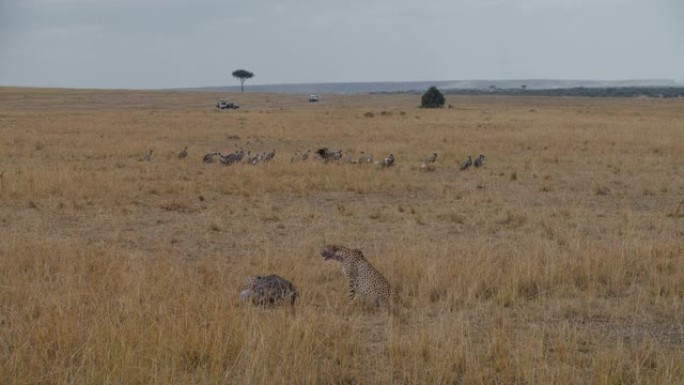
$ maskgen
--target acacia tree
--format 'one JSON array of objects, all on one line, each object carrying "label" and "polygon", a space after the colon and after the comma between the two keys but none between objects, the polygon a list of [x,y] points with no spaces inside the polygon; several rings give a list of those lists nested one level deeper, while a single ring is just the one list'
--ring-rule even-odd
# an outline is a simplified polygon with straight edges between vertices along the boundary
[{"label": "acacia tree", "polygon": [[421,102],[421,108],[442,108],[445,102],[445,99],[441,92],[434,86],[432,86],[422,95]]},{"label": "acacia tree", "polygon": [[251,78],[255,75],[251,72],[243,69],[237,69],[239,70],[235,70],[232,74],[232,76],[239,79],[241,83],[241,92],[244,92],[244,81]]}]

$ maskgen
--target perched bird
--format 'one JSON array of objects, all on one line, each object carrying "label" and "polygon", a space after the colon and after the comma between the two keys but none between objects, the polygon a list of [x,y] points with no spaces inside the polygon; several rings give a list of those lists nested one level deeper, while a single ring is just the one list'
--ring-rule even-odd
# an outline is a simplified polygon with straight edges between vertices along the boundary
[{"label": "perched bird", "polygon": [[433,154],[424,159],[421,165],[420,170],[423,171],[435,171],[434,161],[435,163],[438,154],[434,153]]},{"label": "perched bird", "polygon": [[326,146],[315,151],[315,159],[321,160],[327,163],[333,161],[338,161],[342,160],[343,156],[343,151],[341,150],[334,151],[327,148]]},{"label": "perched bird", "polygon": [[423,163],[426,164],[430,164],[435,162],[437,157],[437,153],[433,153],[433,154],[424,159]]},{"label": "perched bird", "polygon": [[215,153],[208,153],[203,156],[203,162],[206,163],[213,163],[215,157],[220,154],[217,152],[213,152]]},{"label": "perched bird", "polygon": [[270,307],[286,300],[294,307],[298,292],[294,285],[289,281],[275,274],[250,276],[246,278],[244,289],[240,294],[240,298],[246,301],[250,301],[254,305],[265,307]]},{"label": "perched bird", "polygon": [[475,167],[480,167],[484,165],[485,159],[485,155],[481,154],[475,159],[474,164]]},{"label": "perched bird", "polygon": [[337,151],[333,152],[331,157],[330,160],[339,161],[342,159],[343,155],[342,149]]},{"label": "perched bird", "polygon": [[308,157],[310,150],[306,151],[308,152],[304,152],[296,151],[293,155],[291,159],[291,163],[299,161],[304,161],[308,159]]},{"label": "perched bird", "polygon": [[224,165],[229,165],[233,163],[237,153],[233,153],[226,155],[224,155],[220,153],[218,153],[218,158],[220,163]]},{"label": "perched bird", "polygon": [[260,154],[256,154],[253,156],[248,158],[247,162],[252,165],[255,165],[259,163],[264,158],[265,154],[266,153],[258,153]]},{"label": "perched bird", "polygon": [[384,159],[382,165],[383,168],[388,168],[393,166],[395,161],[394,155],[393,154],[389,154],[389,156],[385,158]]},{"label": "perched bird", "polygon": [[328,161],[333,157],[334,152],[330,150],[326,147],[322,147],[315,151],[316,155],[317,158],[327,162]]},{"label": "perched bird", "polygon": [[185,147],[182,151],[177,154],[178,158],[181,159],[186,158],[188,154],[187,150],[188,148],[188,146],[185,146]]},{"label": "perched bird", "polygon": [[240,148],[242,149],[235,151],[235,152],[228,155],[224,156],[220,153],[218,154],[219,160],[223,165],[229,165],[240,162],[244,156],[245,154],[244,149]]},{"label": "perched bird", "polygon": [[371,154],[365,154],[362,150],[360,158],[358,159],[358,163],[361,164],[369,164],[373,163],[373,155]]},{"label": "perched bird", "polygon": [[248,150],[246,154],[242,148],[238,153],[235,158],[235,163],[238,163],[242,161],[242,160],[245,156],[246,155],[249,157],[249,154],[252,152]]},{"label": "perched bird", "polygon": [[460,170],[465,170],[469,168],[472,164],[472,160],[471,156],[467,156],[469,157],[461,163]]},{"label": "perched bird", "polygon": [[271,152],[265,153],[262,160],[265,162],[267,162],[273,159],[274,158],[276,154],[276,150],[274,148]]}]

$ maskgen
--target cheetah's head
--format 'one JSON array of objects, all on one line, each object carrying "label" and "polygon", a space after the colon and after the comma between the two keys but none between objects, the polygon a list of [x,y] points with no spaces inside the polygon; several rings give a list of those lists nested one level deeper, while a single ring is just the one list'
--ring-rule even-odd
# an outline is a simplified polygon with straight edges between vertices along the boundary
[{"label": "cheetah's head", "polygon": [[342,262],[350,260],[363,259],[364,257],[362,252],[358,249],[351,249],[344,246],[338,245],[326,245],[321,252],[321,254],[325,259],[326,261],[330,259],[336,260]]},{"label": "cheetah's head", "polygon": [[341,260],[341,257],[336,253],[343,247],[336,245],[325,245],[321,252],[321,254],[327,262],[328,259]]}]

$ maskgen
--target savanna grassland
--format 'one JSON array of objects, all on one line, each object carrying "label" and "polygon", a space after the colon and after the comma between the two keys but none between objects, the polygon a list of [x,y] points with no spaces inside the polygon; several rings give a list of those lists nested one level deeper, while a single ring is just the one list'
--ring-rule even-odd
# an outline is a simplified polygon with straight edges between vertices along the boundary
[{"label": "savanna grassland", "polygon": [[[222,112],[213,105],[226,94],[195,92],[90,91],[0,88],[0,383],[11,384],[684,384],[684,100],[446,96],[453,109],[418,110],[420,95],[323,95],[321,102],[308,104],[302,95],[228,94],[242,108]],[[345,281],[336,262],[325,262],[319,252],[326,242],[360,248],[397,290],[401,303],[390,312],[368,310],[348,300]],[[301,292],[296,306],[264,310],[240,302],[238,295],[245,275],[275,273],[292,280]],[[386,170],[370,165],[289,162],[293,153],[326,146],[358,157],[363,150],[379,159],[393,152],[397,166]],[[203,154],[215,151],[230,153],[241,147],[256,152],[276,150],[276,158],[268,164],[223,166],[202,163]],[[460,172],[457,167],[467,155],[486,154],[485,167]],[[438,152],[435,172],[420,172],[420,159]],[[175,155],[187,145],[189,156],[183,160]],[[141,160],[152,149],[151,161]]]}]

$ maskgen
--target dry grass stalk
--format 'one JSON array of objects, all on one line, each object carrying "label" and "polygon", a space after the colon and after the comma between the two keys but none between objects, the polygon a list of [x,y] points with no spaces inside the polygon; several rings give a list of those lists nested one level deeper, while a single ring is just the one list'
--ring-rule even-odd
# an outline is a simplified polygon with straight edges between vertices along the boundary
[{"label": "dry grass stalk", "polygon": [[[253,384],[386,383],[539,383],[551,384],[626,383],[672,384],[684,377],[684,225],[679,207],[684,191],[684,133],[682,100],[452,97],[447,101],[456,108],[434,111],[418,109],[416,95],[330,96],[313,107],[297,95],[235,94],[240,111],[219,111],[212,107],[220,95],[204,93],[0,89],[0,377],[8,383],[86,384],[217,383]],[[350,306],[338,267],[323,263],[318,252],[325,243],[352,244],[368,253],[401,297],[403,308],[394,316]],[[265,310],[241,304],[237,295],[245,275],[271,272],[289,277],[301,292],[294,313],[286,307]],[[379,159],[393,152],[397,163],[391,168],[307,161],[289,162],[295,150],[334,147],[358,160],[361,150]],[[277,150],[277,157],[263,165],[202,163],[207,152],[231,153],[243,147],[255,153]],[[488,154],[483,168],[457,171],[465,155]],[[417,166],[428,151],[440,153],[434,172],[420,172]],[[155,154],[148,163],[137,160],[152,149]],[[183,160],[176,154],[187,145],[190,153]]]}]

